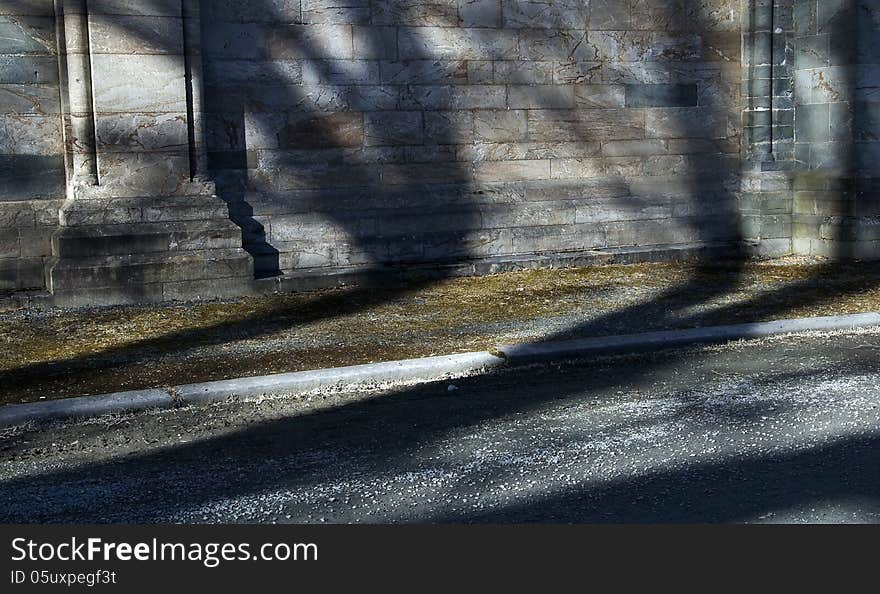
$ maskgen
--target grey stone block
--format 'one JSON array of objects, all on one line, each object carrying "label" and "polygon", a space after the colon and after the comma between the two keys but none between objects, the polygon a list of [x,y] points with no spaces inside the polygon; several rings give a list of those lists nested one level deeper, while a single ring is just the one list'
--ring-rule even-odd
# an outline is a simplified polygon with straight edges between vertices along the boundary
[{"label": "grey stone block", "polygon": [[353,30],[354,58],[360,60],[368,59],[383,60],[396,60],[398,56],[397,45],[397,28],[382,26],[355,26]]},{"label": "grey stone block", "polygon": [[613,108],[624,107],[626,102],[626,87],[619,85],[599,85],[587,84],[574,86],[575,104],[577,108]]},{"label": "grey stone block", "polygon": [[510,1],[504,0],[503,5],[503,15],[505,27],[538,29],[542,28],[555,29],[585,29],[589,12],[589,5],[577,0],[556,0],[551,3],[539,0],[528,0]]},{"label": "grey stone block", "polygon": [[48,85],[31,85],[11,84],[9,85],[0,85],[0,113],[17,114],[30,114],[37,115],[60,114],[60,95],[57,87]]},{"label": "grey stone block", "polygon": [[407,112],[377,112],[364,115],[364,144],[368,146],[387,145],[402,145],[421,144],[424,138],[423,123],[423,116],[421,112],[411,111]]},{"label": "grey stone block", "polygon": [[372,7],[372,24],[389,25],[432,26],[451,27],[457,23],[457,0],[434,0],[430,2],[423,2],[416,0],[376,0]]},{"label": "grey stone block", "polygon": [[302,0],[302,23],[307,24],[365,24],[370,22],[370,0]]},{"label": "grey stone block", "polygon": [[136,16],[101,14],[94,14],[89,18],[90,48],[93,53],[110,54],[184,54],[184,46],[182,24],[180,20],[175,18],[148,16]]},{"label": "grey stone block", "polygon": [[440,86],[427,85],[423,86],[410,86],[402,93],[399,105],[401,109],[414,110],[488,109],[501,109],[505,107],[507,90],[504,86],[496,85],[470,85]]},{"label": "grey stone block", "polygon": [[489,60],[469,60],[467,64],[468,77],[467,78],[468,84],[477,85],[490,84],[494,82],[493,62]]},{"label": "grey stone block", "polygon": [[830,109],[828,104],[817,104],[813,105],[804,105],[798,108],[798,115],[795,130],[795,137],[798,142],[828,142],[831,138],[831,130]]},{"label": "grey stone block", "polygon": [[711,139],[727,137],[727,118],[715,110],[703,107],[692,107],[688,108],[661,108],[649,109],[645,111],[647,137],[652,138],[688,138]]},{"label": "grey stone block", "polygon": [[399,58],[403,60],[422,59],[457,60],[511,59],[516,57],[518,44],[515,32],[508,29],[459,28],[449,27],[400,27],[398,31],[398,40]]},{"label": "grey stone block", "polygon": [[0,201],[19,201],[34,198],[59,198],[65,195],[65,172],[64,161],[61,156],[22,155],[0,155]]},{"label": "grey stone block", "polygon": [[475,165],[473,177],[477,181],[483,182],[551,179],[551,169],[550,160],[516,160],[512,161],[482,162]]},{"label": "grey stone block", "polygon": [[601,61],[624,62],[644,62],[651,61],[653,54],[652,41],[654,36],[650,33],[638,31],[589,31],[588,36],[589,43],[596,48],[597,58]]},{"label": "grey stone block", "polygon": [[595,110],[536,110],[528,111],[530,140],[541,142],[562,141],[575,141],[586,142],[641,139],[645,139],[645,114],[639,110],[611,109],[601,111],[601,118],[597,117]]},{"label": "grey stone block", "polygon": [[305,60],[301,62],[302,68],[302,80],[305,85],[376,85],[380,82],[379,67],[379,62],[370,60]]},{"label": "grey stone block", "polygon": [[6,85],[11,84],[58,84],[58,69],[56,57],[40,56],[28,56],[0,55],[0,84]]},{"label": "grey stone block", "polygon": [[468,80],[468,62],[463,60],[442,61],[426,60],[415,60],[411,61],[382,61],[380,65],[381,79],[383,83],[392,84],[466,84]]},{"label": "grey stone block", "polygon": [[502,0],[458,0],[458,15],[460,25],[464,27],[479,27],[496,28],[501,26],[502,22]]},{"label": "grey stone block", "polygon": [[99,113],[133,112],[138,113],[186,113],[185,74],[182,60],[169,60],[166,56],[156,55],[125,55],[97,54],[92,57],[92,78],[103,82],[94,88],[94,108]]},{"label": "grey stone block", "polygon": [[503,60],[494,62],[494,81],[499,84],[533,84],[546,85],[554,82],[554,76],[555,62],[543,61]]},{"label": "grey stone block", "polygon": [[54,19],[48,17],[16,15],[17,16],[0,16],[0,54],[43,54],[54,55],[56,50]]},{"label": "grey stone block", "polygon": [[626,85],[626,107],[693,107],[697,105],[697,85]]},{"label": "grey stone block", "polygon": [[425,123],[425,142],[440,144],[467,144],[474,141],[474,116],[484,112],[458,111],[433,111],[424,113]]},{"label": "grey stone block", "polygon": [[532,85],[528,86],[512,85],[508,87],[507,105],[510,109],[552,109],[571,108],[575,107],[574,88],[568,85]]},{"label": "grey stone block", "polygon": [[587,33],[582,29],[536,29],[524,28],[519,31],[518,38],[518,52],[513,56],[506,57],[496,56],[496,59],[511,59],[515,57],[526,60],[572,62],[587,62],[596,61],[597,55],[595,46],[588,42]]},{"label": "grey stone block", "polygon": [[0,130],[0,154],[13,155],[37,155],[50,156],[59,154],[63,151],[62,120],[57,114],[47,116],[39,115],[20,115],[0,116],[0,120],[3,126]]},{"label": "grey stone block", "polygon": [[631,26],[631,9],[630,2],[615,0],[592,0],[590,4],[590,11],[589,28],[597,30],[628,30]]},{"label": "grey stone block", "polygon": [[[339,59],[354,59],[353,27],[349,25],[291,25],[271,28],[268,39],[268,56],[272,59],[278,60]],[[261,44],[258,40],[254,45],[252,57],[258,57]]]},{"label": "grey stone block", "polygon": [[514,142],[526,140],[528,135],[526,110],[509,110],[507,111],[477,111],[474,118],[474,137],[479,142]]},{"label": "grey stone block", "polygon": [[603,67],[601,62],[568,61],[556,63],[554,71],[553,80],[556,84],[573,84],[594,83],[598,84],[602,82]]}]

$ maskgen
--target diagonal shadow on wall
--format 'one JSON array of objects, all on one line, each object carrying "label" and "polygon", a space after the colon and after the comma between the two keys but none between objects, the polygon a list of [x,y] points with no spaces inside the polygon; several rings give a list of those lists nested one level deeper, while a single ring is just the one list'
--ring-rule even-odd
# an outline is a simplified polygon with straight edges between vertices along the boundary
[{"label": "diagonal shadow on wall", "polygon": [[[180,447],[156,454],[141,456],[140,460],[154,461],[162,466],[177,457],[202,456],[206,452],[222,452],[234,456],[237,441],[263,435],[269,440],[278,439],[278,454],[291,445],[282,436],[309,434],[312,428],[322,427],[322,414],[317,414],[305,419],[290,419],[273,425],[256,427],[242,431],[239,435],[210,441],[203,444]],[[438,421],[429,434],[417,430],[407,432],[402,440],[377,434],[378,448],[389,456],[402,455],[417,444],[434,440],[456,427],[473,424],[500,414],[517,410],[526,411],[550,395],[529,394],[529,399],[494,403],[483,410],[475,409],[456,417],[448,422]],[[726,283],[710,287],[704,287],[699,268],[691,280],[674,289],[657,301],[676,298],[682,309],[727,293],[736,287],[740,279],[742,264],[735,263]],[[692,207],[695,213],[692,223],[696,230],[710,229],[718,224],[717,213],[735,211],[735,193],[732,188],[714,195],[714,201],[694,200]],[[210,485],[193,491],[181,504],[191,505],[238,493],[248,493],[252,488],[245,479],[232,484]],[[127,462],[110,462],[104,467],[53,475],[50,482],[80,481],[85,476],[81,472],[94,472],[95,480],[108,480],[119,472],[123,472]],[[328,297],[339,303],[341,312],[351,311],[350,307],[361,307],[370,302],[369,292],[355,292]],[[798,285],[794,284],[778,293],[780,314],[802,302],[803,297]],[[724,168],[720,161],[713,165],[710,156],[704,174],[687,177],[694,190],[692,196],[699,197],[701,184]],[[369,179],[372,164],[354,160],[345,164],[351,167],[354,176]],[[590,335],[600,320],[566,331],[566,335]],[[37,492],[47,483],[42,477],[17,483],[13,487],[27,490],[30,482]],[[624,320],[639,316],[639,307],[612,313],[609,317]],[[408,191],[419,192],[423,188],[422,179],[415,179],[399,184]],[[409,394],[404,391],[389,398],[389,406],[394,407],[407,401]],[[378,263],[386,262],[384,249],[366,247],[367,253],[371,253]],[[361,238],[364,246],[371,245],[361,229],[352,225],[350,237]],[[152,342],[153,346],[173,348],[176,336]],[[282,474],[268,478],[270,484],[281,484],[292,477]],[[656,365],[675,365],[677,355],[672,354]],[[345,439],[340,432],[329,434],[329,441]],[[341,227],[351,223],[346,218],[342,217],[333,220]],[[381,192],[385,186],[366,185],[370,192]],[[617,198],[622,202],[640,199],[628,194]],[[365,414],[369,413],[369,406],[355,403],[350,409],[364,408]],[[442,409],[430,411],[432,418],[443,417]],[[693,325],[699,325],[702,319],[702,314],[691,317]],[[247,116],[247,111],[233,112],[243,122]],[[253,319],[238,324],[244,333]],[[425,233],[430,229],[415,227],[414,234]],[[243,199],[244,194],[236,195],[232,189],[231,200]],[[475,215],[476,211],[464,204],[464,212]],[[243,467],[252,462],[246,459],[236,459]],[[209,330],[204,335],[204,341],[211,342],[212,336]],[[334,216],[335,208],[322,213],[329,217]],[[391,298],[388,292],[378,293],[381,299]],[[293,95],[288,98],[294,102],[300,100],[301,96]],[[289,162],[290,170],[295,172],[298,165]],[[731,217],[730,225],[736,233],[736,224]],[[170,500],[172,494],[159,492],[159,496],[166,495]],[[405,415],[405,409],[401,408],[400,412],[395,414]],[[639,370],[644,374],[649,372],[648,368]],[[464,176],[469,175],[469,170],[464,169]],[[819,278],[825,272],[820,269]],[[307,47],[298,51],[307,52]],[[682,122],[683,128],[689,124]]]}]

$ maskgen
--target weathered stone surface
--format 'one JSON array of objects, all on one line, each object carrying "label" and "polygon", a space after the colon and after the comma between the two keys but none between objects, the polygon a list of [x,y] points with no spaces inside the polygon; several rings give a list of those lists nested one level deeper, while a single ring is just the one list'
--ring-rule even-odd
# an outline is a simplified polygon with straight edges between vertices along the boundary
[{"label": "weathered stone surface", "polygon": [[397,41],[397,27],[367,26],[355,26],[353,30],[354,59],[370,59],[393,60],[398,58]]},{"label": "weathered stone surface", "polygon": [[16,15],[14,16],[0,16],[0,54],[55,54],[56,48],[54,18],[34,16]]},{"label": "weathered stone surface", "polygon": [[0,105],[3,113],[12,114],[37,114],[41,115],[60,114],[60,97],[57,87],[46,85],[4,84],[0,86]]},{"label": "weathered stone surface", "polygon": [[57,59],[53,57],[41,56],[26,56],[0,55],[0,84],[6,85],[11,84],[43,84],[58,85],[58,74]]},{"label": "weathered stone surface", "polygon": [[493,112],[452,111],[433,111],[424,113],[425,123],[425,142],[448,145],[455,145],[468,144],[474,140],[474,128],[475,114],[480,115],[484,113],[498,113]]},{"label": "weathered stone surface", "polygon": [[302,22],[306,24],[357,24],[368,23],[370,19],[370,0],[302,0]]},{"label": "weathered stone surface", "polygon": [[172,60],[160,55],[138,55],[99,54],[92,57],[92,75],[94,80],[101,80],[102,84],[94,86],[94,108],[99,113],[129,112],[136,113],[173,112],[179,113],[187,111],[185,88],[185,75],[182,60]]},{"label": "weathered stone surface", "polygon": [[520,0],[514,1],[504,0],[503,5],[503,14],[504,22],[507,27],[522,28],[577,29],[586,29],[589,4],[578,0],[556,0],[552,2],[541,0]]},{"label": "weathered stone surface", "polygon": [[494,85],[488,85],[422,86],[408,86],[403,92],[399,103],[400,109],[411,110],[481,109],[505,109],[507,90],[504,86]]},{"label": "weathered stone surface", "polygon": [[377,0],[373,8],[373,23],[384,25],[433,26],[451,27],[456,24],[457,0],[431,0],[427,2],[416,0]]},{"label": "weathered stone surface", "polygon": [[545,110],[535,109],[528,112],[530,139],[537,141],[603,141],[637,139],[645,138],[645,114],[641,110],[610,109],[598,111],[594,110]]},{"label": "weathered stone surface", "polygon": [[626,85],[626,107],[693,107],[697,105],[698,94],[696,85]]},{"label": "weathered stone surface", "polygon": [[421,144],[423,140],[423,114],[419,112],[394,112],[382,113],[378,112],[365,115],[364,120],[364,144],[368,146],[383,145],[398,145]]},{"label": "weathered stone surface", "polygon": [[[63,262],[49,277],[68,298],[91,281],[124,288],[113,294],[122,299],[179,297],[216,289],[216,279],[247,277],[251,260],[265,273],[404,262],[409,263],[598,248],[748,240],[778,249],[786,241],[819,254],[847,248],[864,255],[879,241],[865,224],[817,219],[879,216],[880,140],[880,30],[877,7],[860,0],[844,11],[844,3],[803,0],[743,4],[729,0],[528,1],[524,0],[266,0],[204,2],[95,0],[88,2],[88,37],[81,8],[69,10],[63,24],[65,61],[59,64],[53,1],[0,2],[0,229],[9,230],[0,246],[0,289],[21,288],[63,246],[69,261],[104,250],[123,261]],[[47,248],[47,238],[59,227],[92,226],[105,245],[80,233]],[[123,254],[126,245],[143,256],[162,244],[170,249],[164,261]],[[175,223],[203,218],[230,223],[203,229]],[[146,225],[128,245],[117,231],[127,225]],[[57,212],[69,186],[80,208]],[[210,208],[192,197],[215,191],[223,198]],[[181,260],[171,247],[205,253]],[[166,197],[154,207],[124,201]],[[235,252],[237,238],[252,254]],[[104,199],[100,209],[82,205]],[[179,198],[191,206],[169,206]]]},{"label": "weathered stone surface", "polygon": [[147,16],[131,16],[99,14],[94,14],[89,18],[90,32],[90,48],[93,53],[110,54],[182,54],[184,50],[179,20],[165,17]]},{"label": "weathered stone surface", "polygon": [[401,27],[398,31],[399,58],[403,60],[422,59],[456,60],[511,59],[516,57],[518,44],[516,33],[507,29],[464,28],[446,27]]},{"label": "weathered stone surface", "polygon": [[508,107],[515,109],[552,109],[575,108],[574,87],[565,85],[540,85],[520,86],[508,87]]},{"label": "weathered stone surface", "polygon": [[185,113],[168,113],[153,115],[129,114],[99,114],[96,118],[96,127],[98,146],[102,152],[134,152],[177,151],[186,150],[188,142],[187,117]]},{"label": "weathered stone surface", "polygon": [[458,0],[458,8],[459,24],[464,27],[486,27],[491,28],[500,27],[502,22],[502,0]]},{"label": "weathered stone surface", "polygon": [[581,108],[616,108],[625,106],[627,93],[626,87],[619,85],[597,85],[588,84],[574,86],[574,99],[576,107]]},{"label": "weathered stone surface", "polygon": [[[349,25],[323,25],[294,25],[274,28],[269,32],[268,41],[268,58],[279,60],[318,59],[354,59],[353,27]],[[252,34],[259,37],[253,45],[255,54],[261,46],[259,36],[262,32],[258,30]],[[260,55],[253,55],[252,58]]]},{"label": "weathered stone surface", "polygon": [[[566,29],[535,29],[526,28],[519,30],[518,39],[519,43],[518,58],[525,60],[570,62],[588,62],[597,60],[597,50],[595,46],[588,42],[587,32],[581,29],[576,30]],[[499,59],[496,55],[494,59]]]},{"label": "weathered stone surface", "polygon": [[527,140],[528,136],[527,125],[527,112],[523,110],[508,110],[506,111],[491,111],[477,112],[474,121],[474,132],[476,140],[480,142],[514,142]]},{"label": "weathered stone surface", "polygon": [[545,85],[553,83],[556,62],[547,61],[503,60],[494,62],[494,82],[501,84],[534,84]]}]

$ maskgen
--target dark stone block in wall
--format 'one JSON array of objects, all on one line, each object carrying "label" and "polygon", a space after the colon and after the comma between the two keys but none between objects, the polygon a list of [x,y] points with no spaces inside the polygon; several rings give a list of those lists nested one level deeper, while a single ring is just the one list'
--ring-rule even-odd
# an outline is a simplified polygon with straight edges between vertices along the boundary
[{"label": "dark stone block in wall", "polygon": [[248,157],[246,151],[217,151],[208,153],[209,168],[217,170],[244,170],[248,169]]},{"label": "dark stone block in wall", "polygon": [[635,84],[626,86],[626,107],[691,107],[697,105],[697,85],[668,85]]},{"label": "dark stone block in wall", "polygon": [[0,155],[0,201],[13,201],[40,198],[56,198],[63,197],[65,193],[65,172],[63,156],[11,155]]},{"label": "dark stone block in wall", "polygon": [[289,121],[286,133],[287,146],[291,148],[322,148],[345,147],[360,147],[363,143],[364,133],[363,114],[354,112],[339,112],[327,115],[298,114]]},{"label": "dark stone block in wall", "polygon": [[856,102],[850,117],[855,129],[855,140],[860,141],[876,141],[880,140],[880,103],[872,102]]}]

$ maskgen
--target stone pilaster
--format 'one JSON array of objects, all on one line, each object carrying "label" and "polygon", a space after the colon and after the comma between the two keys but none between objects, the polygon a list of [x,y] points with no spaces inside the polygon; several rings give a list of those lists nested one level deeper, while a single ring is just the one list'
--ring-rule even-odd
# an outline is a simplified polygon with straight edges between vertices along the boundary
[{"label": "stone pilaster", "polygon": [[203,126],[200,24],[196,0],[165,0],[161,2],[124,2],[120,0],[65,0],[63,7],[69,113],[68,161],[71,165],[69,198],[60,215],[61,228],[52,239],[54,263],[49,270],[47,284],[58,304],[68,305],[125,303],[248,293],[253,280],[253,263],[241,246],[241,230],[230,220],[227,205],[215,195],[207,174]]},{"label": "stone pilaster", "polygon": [[868,0],[797,0],[795,13],[797,37],[796,66],[796,152],[800,170],[796,180],[794,200],[794,246],[801,253],[844,259],[880,259],[880,144],[877,135],[880,107],[877,91],[880,83],[880,7]]},{"label": "stone pilaster", "polygon": [[795,168],[794,145],[793,58],[794,45],[793,0],[743,0],[743,61],[742,164],[740,210],[746,223],[744,230],[745,238],[753,242],[757,253],[763,255],[782,255],[790,252],[792,225],[792,188]]},{"label": "stone pilaster", "polygon": [[93,108],[90,40],[86,0],[56,0],[56,8],[61,44],[61,72],[63,85],[66,89],[65,100],[65,137],[68,156],[70,193],[76,194],[78,188],[85,186],[96,186],[98,182],[97,159],[95,137],[95,122]]}]

